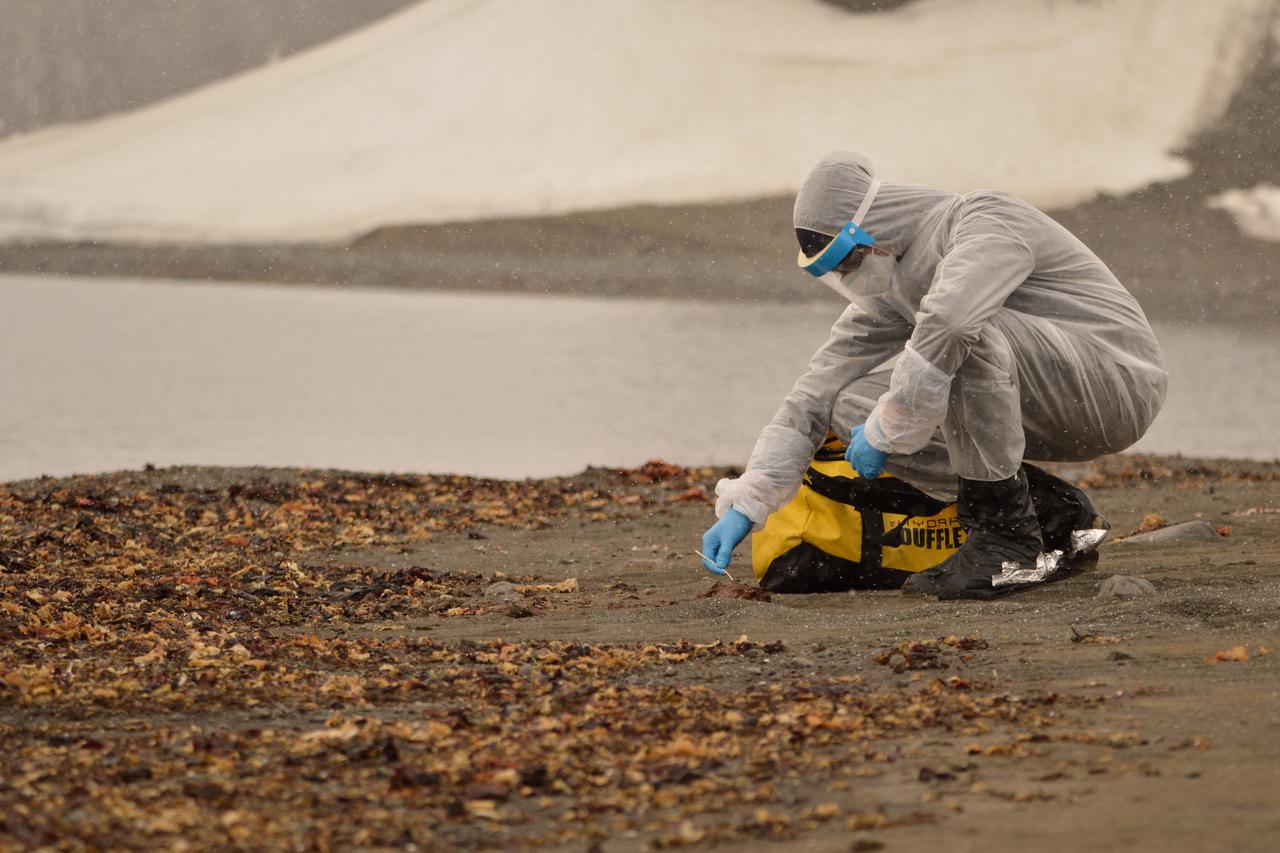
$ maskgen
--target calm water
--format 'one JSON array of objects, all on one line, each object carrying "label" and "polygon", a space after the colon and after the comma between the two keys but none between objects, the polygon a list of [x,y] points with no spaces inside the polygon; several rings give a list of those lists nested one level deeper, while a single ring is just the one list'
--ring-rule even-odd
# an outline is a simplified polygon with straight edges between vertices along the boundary
[{"label": "calm water", "polygon": [[[0,350],[7,368],[0,375],[0,480],[139,467],[144,464],[287,465],[521,477],[572,473],[589,464],[633,465],[655,456],[690,464],[743,463],[756,436],[833,322],[838,304],[797,306],[579,299],[544,296],[438,294],[115,280],[0,276]],[[1276,337],[1213,326],[1159,327],[1174,378],[1166,410],[1137,449],[1155,452],[1273,459],[1280,456],[1280,386],[1269,374],[1280,358]]]}]

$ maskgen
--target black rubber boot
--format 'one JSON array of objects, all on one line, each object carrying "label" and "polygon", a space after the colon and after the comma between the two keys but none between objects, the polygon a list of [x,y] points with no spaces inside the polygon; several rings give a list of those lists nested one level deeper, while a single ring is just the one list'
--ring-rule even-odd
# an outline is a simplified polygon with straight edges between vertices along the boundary
[{"label": "black rubber boot", "polygon": [[964,543],[956,553],[934,569],[914,575],[904,583],[904,592],[934,595],[940,599],[975,598],[991,598],[1026,586],[1022,585],[993,586],[992,579],[1002,574],[1005,564],[1015,564],[1018,569],[1034,569],[1044,549],[1039,522],[1030,496],[1026,470],[1021,468],[1014,476],[1005,480],[989,482],[960,479],[957,507],[958,518],[967,535]]},{"label": "black rubber boot", "polygon": [[1098,512],[1085,492],[1073,485],[1033,465],[1023,463],[1023,469],[1027,475],[1029,491],[1040,526],[1045,552],[1062,551],[1067,564],[1077,564],[1097,559],[1097,548],[1111,527]]}]

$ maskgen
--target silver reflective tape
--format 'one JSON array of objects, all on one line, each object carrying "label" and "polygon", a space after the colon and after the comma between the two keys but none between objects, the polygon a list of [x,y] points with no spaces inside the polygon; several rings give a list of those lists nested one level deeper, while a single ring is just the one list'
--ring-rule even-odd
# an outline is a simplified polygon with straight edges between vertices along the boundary
[{"label": "silver reflective tape", "polygon": [[1017,562],[1007,561],[1002,563],[1002,571],[1000,575],[993,576],[992,582],[993,587],[1017,584],[1028,584],[1042,582],[1059,568],[1064,553],[1060,549],[1047,553],[1042,553],[1038,556],[1034,567],[1021,569]]},{"label": "silver reflective tape", "polygon": [[1075,556],[1086,553],[1090,553],[1095,550],[1109,534],[1110,530],[1096,529],[1084,529],[1072,531],[1069,556]]}]

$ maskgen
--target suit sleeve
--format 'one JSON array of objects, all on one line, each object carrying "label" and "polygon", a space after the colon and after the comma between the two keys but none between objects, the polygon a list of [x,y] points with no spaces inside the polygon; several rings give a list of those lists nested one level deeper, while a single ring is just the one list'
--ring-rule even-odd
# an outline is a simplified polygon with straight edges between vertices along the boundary
[{"label": "suit sleeve", "polygon": [[912,327],[883,299],[871,298],[850,305],[833,326],[829,339],[812,357],[806,372],[800,377],[756,442],[743,476],[719,481],[717,488],[717,514],[722,516],[731,506],[749,517],[759,531],[768,515],[791,501],[816,450],[826,438],[836,397],[843,388],[902,351]]}]

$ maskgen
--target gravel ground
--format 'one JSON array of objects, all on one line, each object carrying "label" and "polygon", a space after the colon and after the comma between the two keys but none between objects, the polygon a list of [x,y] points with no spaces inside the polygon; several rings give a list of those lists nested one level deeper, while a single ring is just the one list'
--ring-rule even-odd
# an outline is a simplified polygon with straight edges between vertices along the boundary
[{"label": "gravel ground", "polygon": [[[703,496],[722,471],[661,465],[547,481],[512,482],[277,469],[172,469],[10,484],[0,491],[0,727],[6,742],[0,788],[0,849],[125,849],[437,849],[505,846],[621,850],[687,845],[819,849],[1268,850],[1275,841],[1280,735],[1274,711],[1280,670],[1280,465],[1114,456],[1059,472],[1086,486],[1117,533],[1200,518],[1215,528],[1214,538],[1185,544],[1107,544],[1097,567],[1061,582],[987,603],[940,603],[890,592],[759,598],[745,585],[715,587],[690,554],[711,515]],[[1148,580],[1146,595],[1098,596],[1111,576]]]}]

